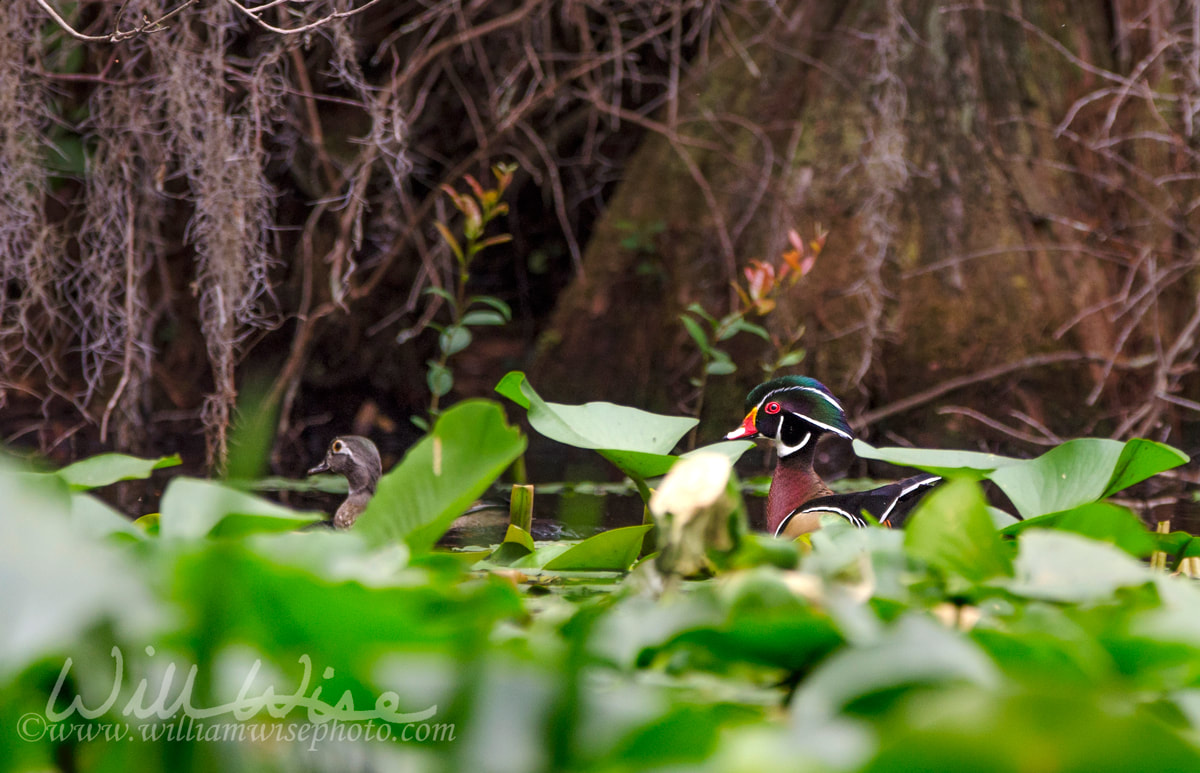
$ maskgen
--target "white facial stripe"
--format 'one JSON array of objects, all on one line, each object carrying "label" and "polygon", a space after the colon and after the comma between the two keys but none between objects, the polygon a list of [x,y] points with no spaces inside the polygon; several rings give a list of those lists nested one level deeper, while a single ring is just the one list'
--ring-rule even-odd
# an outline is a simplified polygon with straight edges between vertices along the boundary
[{"label": "white facial stripe", "polygon": [[853,436],[840,428],[817,421],[807,416],[801,416],[802,419],[813,425],[826,430],[846,439],[853,439]]},{"label": "white facial stripe", "polygon": [[799,390],[813,393],[828,402],[840,412],[845,412],[842,406],[835,397],[824,391],[813,387],[801,386],[788,386],[773,390],[767,394],[759,404],[761,406],[768,398],[777,393],[782,392],[787,392]]},{"label": "white facial stripe", "polygon": [[789,456],[803,449],[810,441],[812,436],[811,432],[805,434],[799,443],[794,446],[788,446],[784,444],[781,438],[783,421],[781,421],[775,438],[774,438],[777,451],[781,458]]},{"label": "white facial stripe", "polygon": [[[845,411],[837,400],[830,395],[818,389],[810,387],[798,387],[794,386],[777,389],[770,392],[760,401],[759,407],[764,406],[775,393],[799,390],[814,393],[835,407],[844,416]],[[840,428],[823,423],[808,416],[800,416],[807,422],[846,439],[853,439],[852,435]]]}]

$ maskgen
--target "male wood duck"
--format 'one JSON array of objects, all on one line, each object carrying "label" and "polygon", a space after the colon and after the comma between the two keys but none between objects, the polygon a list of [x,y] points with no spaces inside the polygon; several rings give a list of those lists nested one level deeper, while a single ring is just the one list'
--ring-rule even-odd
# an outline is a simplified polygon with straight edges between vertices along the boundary
[{"label": "male wood duck", "polygon": [[[334,515],[333,524],[336,529],[349,529],[366,508],[375,491],[382,472],[381,457],[375,444],[367,437],[348,435],[336,437],[330,444],[323,461],[307,471],[308,476],[326,471],[343,475],[349,483],[349,494]],[[480,501],[475,503],[461,516],[457,518],[439,542],[445,545],[463,545],[492,544],[502,540],[509,522],[508,502]],[[536,540],[572,539],[579,536],[559,522],[533,518],[530,535]]]},{"label": "male wood duck", "polygon": [[773,475],[766,507],[767,531],[775,536],[794,537],[819,529],[821,515],[829,513],[839,515],[857,527],[867,526],[862,511],[872,515],[882,525],[899,526],[926,491],[941,480],[938,476],[925,473],[867,491],[834,494],[814,470],[813,463],[818,439],[827,432],[851,440],[853,436],[841,404],[825,386],[815,379],[799,376],[784,376],[764,383],[752,390],[746,400],[747,414],[741,426],[726,435],[726,439],[764,437],[770,439],[779,455]]}]

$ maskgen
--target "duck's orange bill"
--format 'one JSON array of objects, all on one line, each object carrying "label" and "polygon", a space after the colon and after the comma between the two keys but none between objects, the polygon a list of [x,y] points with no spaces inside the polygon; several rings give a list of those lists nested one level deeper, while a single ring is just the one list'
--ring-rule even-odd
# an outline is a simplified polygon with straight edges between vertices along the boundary
[{"label": "duck's orange bill", "polygon": [[752,437],[758,434],[756,423],[757,406],[750,411],[750,412],[745,418],[741,426],[726,435],[724,439],[731,440],[740,439]]}]

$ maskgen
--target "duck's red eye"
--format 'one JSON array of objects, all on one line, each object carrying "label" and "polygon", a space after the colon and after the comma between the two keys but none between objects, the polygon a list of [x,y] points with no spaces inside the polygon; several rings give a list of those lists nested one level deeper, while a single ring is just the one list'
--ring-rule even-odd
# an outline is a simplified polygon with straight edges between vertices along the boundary
[{"label": "duck's red eye", "polygon": [[772,401],[772,402],[767,403],[764,407],[765,412],[769,414],[776,414],[780,412],[781,408],[780,404],[777,402]]}]

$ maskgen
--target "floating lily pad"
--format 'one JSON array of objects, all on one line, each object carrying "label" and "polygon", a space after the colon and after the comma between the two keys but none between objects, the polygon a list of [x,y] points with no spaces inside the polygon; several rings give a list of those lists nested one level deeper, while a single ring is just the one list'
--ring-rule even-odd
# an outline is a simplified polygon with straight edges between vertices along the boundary
[{"label": "floating lily pad", "polygon": [[159,534],[164,538],[198,538],[208,535],[229,537],[264,532],[290,531],[323,519],[322,514],[299,512],[219,482],[179,476],[169,483],[160,503]]},{"label": "floating lily pad", "polygon": [[1067,532],[1031,529],[1020,535],[1018,540],[1019,550],[1014,565],[1015,577],[997,582],[1011,593],[1029,598],[1080,603],[1108,599],[1117,589],[1147,583],[1152,577],[1150,570],[1126,553],[1110,545]]},{"label": "floating lily pad", "polygon": [[1016,523],[1004,528],[1001,533],[1005,535],[1016,535],[1033,528],[1047,528],[1076,533],[1100,541],[1110,543],[1135,556],[1144,558],[1156,549],[1157,541],[1137,516],[1127,508],[1105,502],[1092,502],[1070,510],[1048,514]]},{"label": "floating lily pad", "polygon": [[115,453],[110,453],[91,457],[71,464],[59,470],[57,474],[74,490],[85,490],[103,487],[119,481],[148,478],[154,470],[180,465],[182,460],[178,454],[152,459],[148,459]]},{"label": "floating lily pad", "polygon": [[1143,439],[1134,439],[1127,442],[1096,438],[1083,438],[1066,442],[1033,459],[1025,460],[974,452],[900,448],[875,448],[856,439],[853,446],[859,456],[917,468],[947,476],[964,476],[991,479],[1004,491],[1024,519],[1067,510],[1102,499],[1156,474],[1189,462],[1187,454],[1164,444]]},{"label": "floating lily pad", "polygon": [[[684,435],[698,423],[695,418],[667,416],[605,402],[592,402],[580,405],[569,405],[547,402],[533,389],[522,372],[514,371],[507,374],[496,386],[496,391],[526,409],[531,426],[544,436],[574,447],[595,450],[637,482],[665,474],[679,457],[670,453]],[[735,460],[754,444],[748,441],[719,442],[701,449],[717,451]]]},{"label": "floating lily pad", "polygon": [[979,483],[963,479],[957,479],[940,486],[927,496],[910,518],[905,530],[905,545],[912,555],[943,571],[977,582],[996,575],[1011,575],[1012,569],[1007,550],[996,532]]},{"label": "floating lily pad", "polygon": [[652,527],[648,524],[613,529],[599,533],[575,545],[565,552],[544,564],[545,569],[555,571],[626,571],[636,560],[641,549],[644,536]]}]

